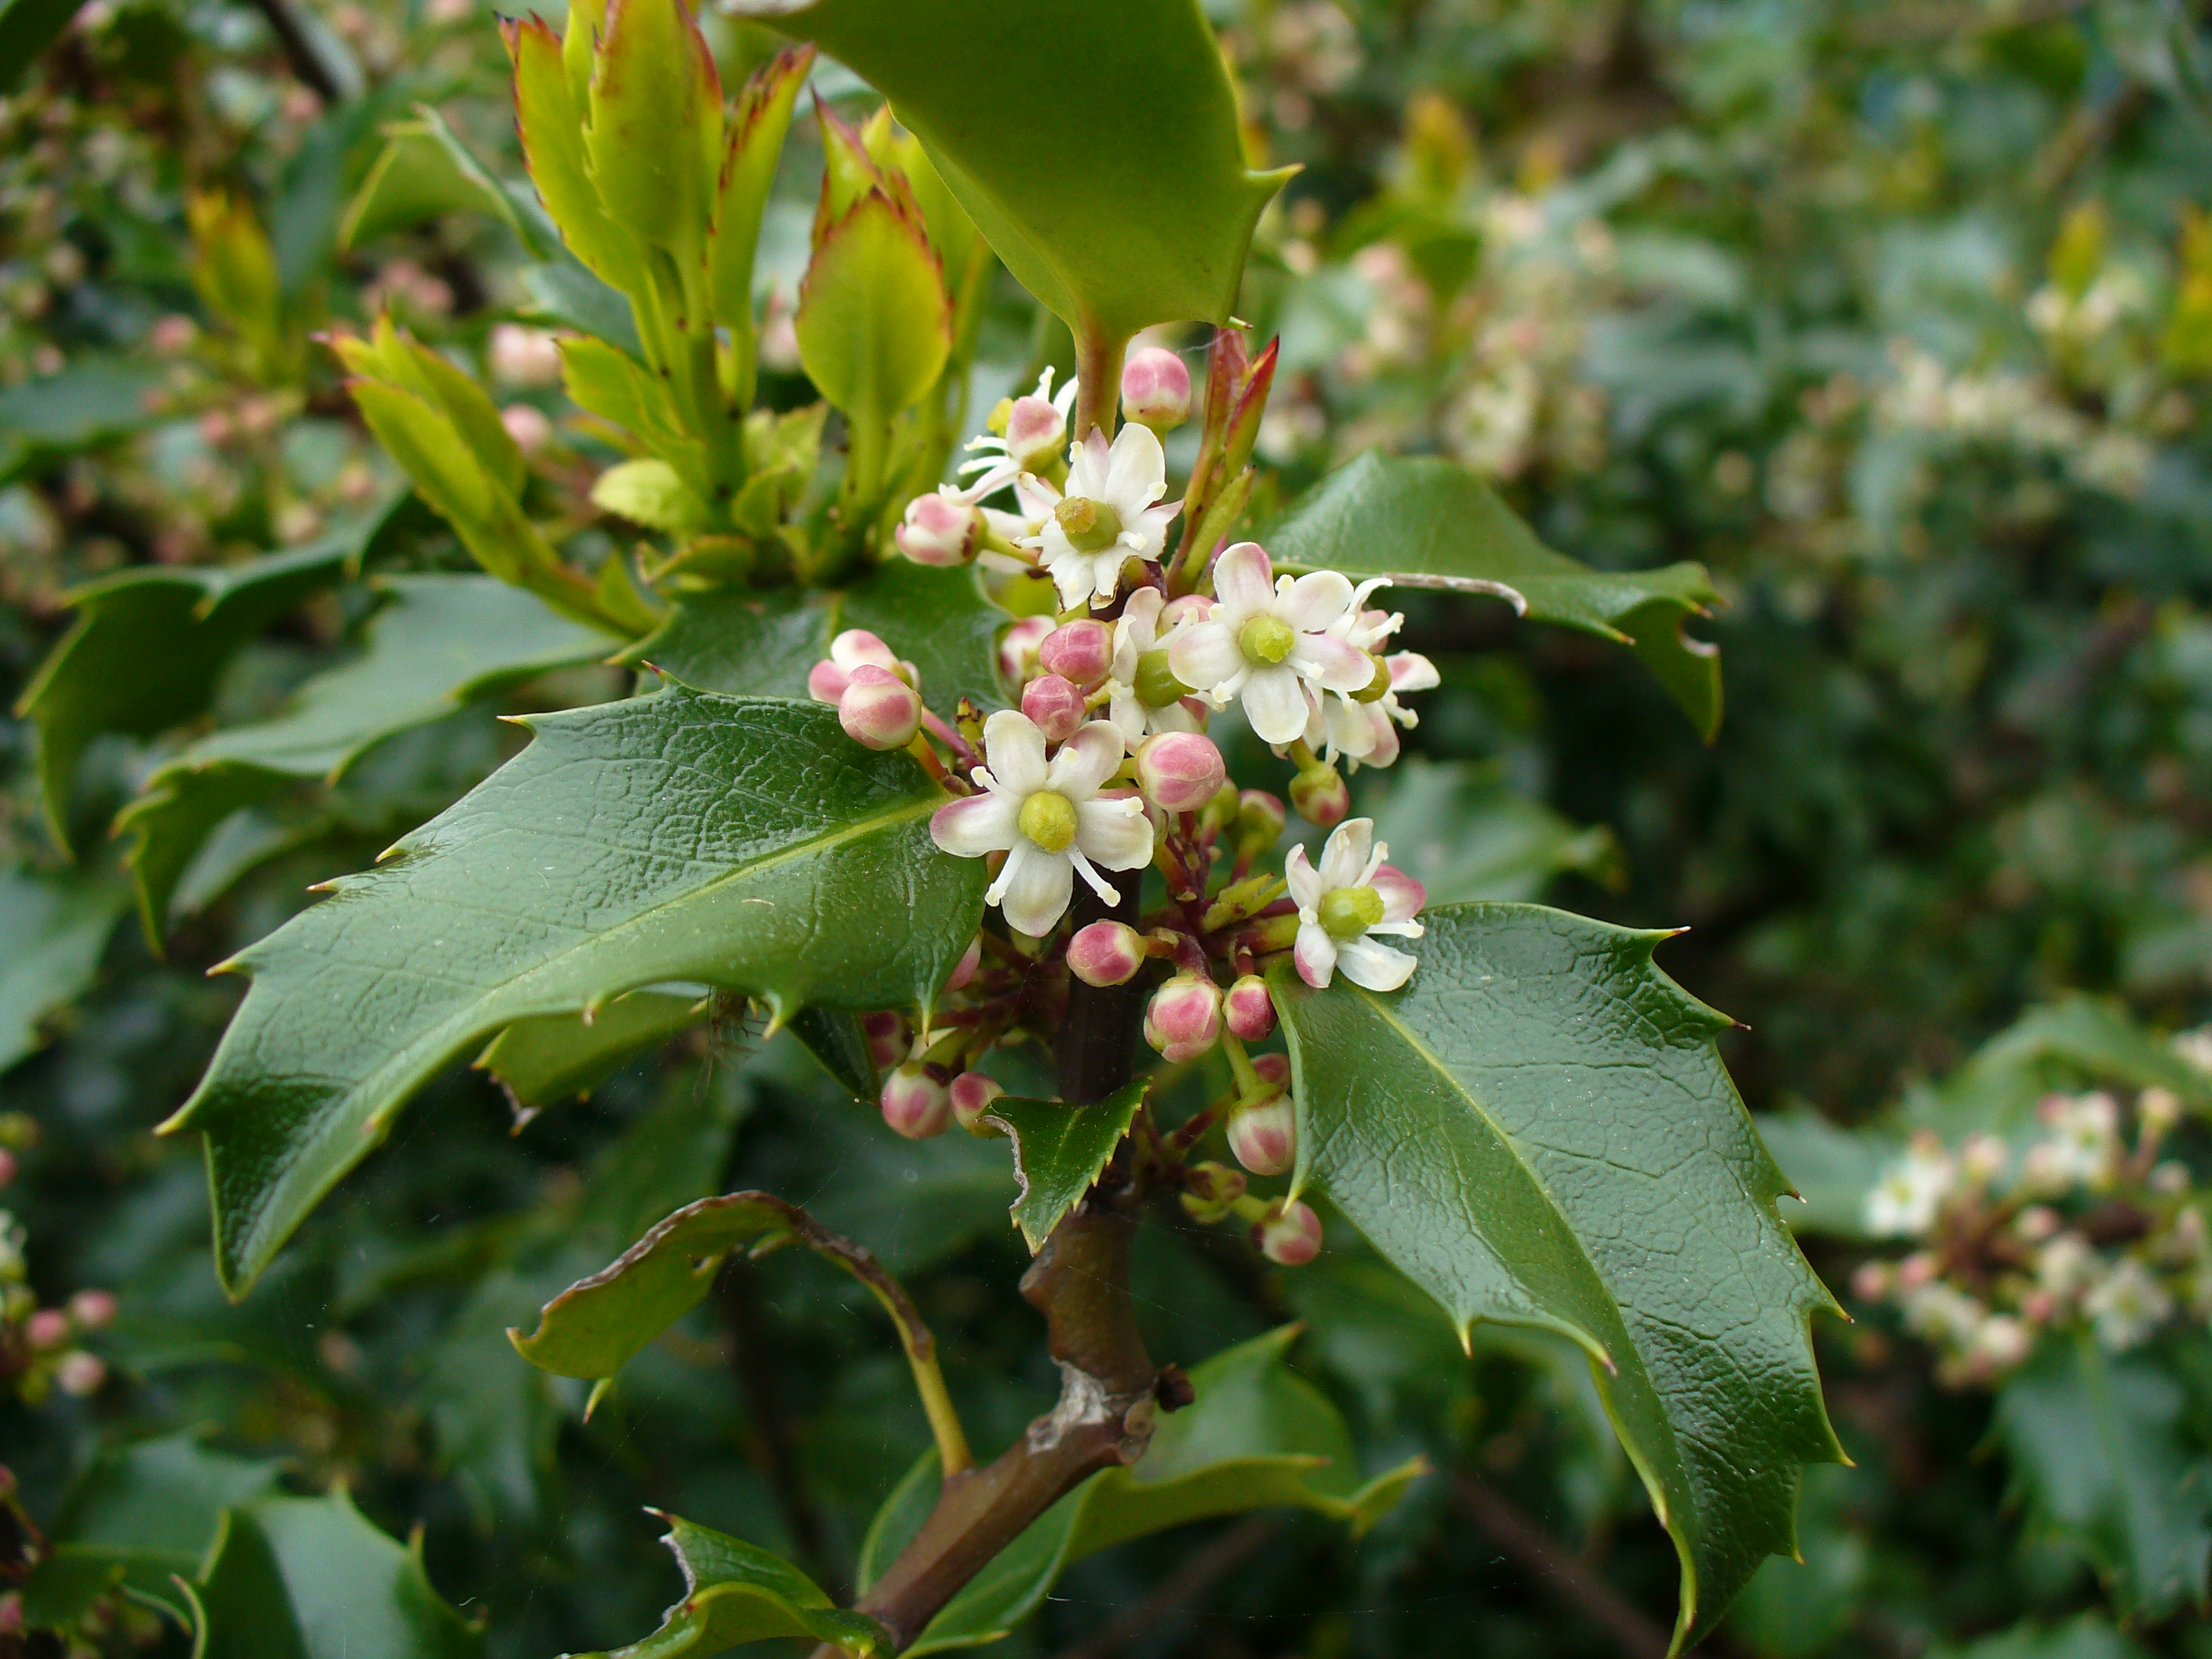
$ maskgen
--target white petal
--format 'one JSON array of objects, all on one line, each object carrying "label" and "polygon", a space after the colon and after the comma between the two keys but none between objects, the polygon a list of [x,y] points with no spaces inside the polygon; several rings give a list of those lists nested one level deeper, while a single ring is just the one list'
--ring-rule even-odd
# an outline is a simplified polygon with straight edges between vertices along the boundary
[{"label": "white petal", "polygon": [[1046,785],[1045,740],[1039,728],[1018,710],[1001,710],[991,714],[984,726],[984,739],[989,769],[1001,788],[1015,797],[1024,797]]},{"label": "white petal", "polygon": [[1076,608],[1086,601],[1091,592],[1092,567],[1090,558],[1070,549],[1056,556],[1048,551],[1043,554],[1042,562],[1054,583],[1062,611]]},{"label": "white petal", "polygon": [[1071,448],[1067,495],[1095,500],[1106,498],[1106,483],[1111,465],[1109,442],[1101,429],[1095,426]]},{"label": "white petal", "polygon": [[1129,686],[1117,681],[1110,684],[1111,696],[1108,705],[1109,717],[1122,736],[1126,749],[1134,747],[1146,734],[1147,712]]},{"label": "white petal", "polygon": [[1217,560],[1213,572],[1215,588],[1222,609],[1229,614],[1219,617],[1234,630],[1251,616],[1270,609],[1273,600],[1272,565],[1264,550],[1257,543],[1245,542],[1231,545]]},{"label": "white petal", "polygon": [[1120,871],[1139,869],[1151,862],[1154,847],[1153,832],[1140,800],[1134,798],[1094,799],[1078,804],[1075,845],[1085,856],[1107,868]]},{"label": "white petal", "polygon": [[1434,689],[1441,683],[1438,671],[1429,659],[1419,653],[1404,652],[1393,654],[1387,660],[1391,678],[1392,692],[1411,692]]},{"label": "white petal", "polygon": [[1121,732],[1110,721],[1091,720],[1069,738],[1049,763],[1045,787],[1060,793],[1073,802],[1088,801],[1120,765],[1126,751]]},{"label": "white petal", "polygon": [[1324,890],[1321,876],[1314,870],[1304,846],[1293,846],[1285,859],[1285,873],[1291,893],[1302,912],[1317,908]]},{"label": "white petal", "polygon": [[1328,988],[1336,965],[1338,953],[1335,943],[1317,922],[1302,923],[1296,938],[1293,957],[1295,966],[1304,981],[1316,989]]},{"label": "white petal", "polygon": [[1164,450],[1157,435],[1143,425],[1133,422],[1122,427],[1111,443],[1103,493],[1125,520],[1135,517],[1160,499],[1165,489],[1165,462]]},{"label": "white petal", "polygon": [[1158,589],[1147,586],[1137,590],[1126,602],[1121,619],[1116,623],[1116,660],[1118,664],[1122,643],[1126,641],[1133,658],[1153,647],[1157,641],[1158,620],[1165,599]]},{"label": "white petal", "polygon": [[1048,933],[1067,909],[1073,890],[1073,871],[1072,861],[1064,854],[1049,854],[1024,838],[1018,841],[997,882],[986,895],[987,902],[999,903],[1009,926],[1034,937]]},{"label": "white petal", "polygon": [[1185,685],[1199,690],[1214,690],[1245,669],[1246,662],[1231,629],[1225,621],[1212,620],[1192,625],[1176,635],[1168,645],[1170,665],[1176,678]]},{"label": "white petal", "polygon": [[976,857],[1012,848],[1018,837],[1018,800],[990,792],[947,803],[935,811],[929,825],[933,840],[941,850],[957,857]]},{"label": "white petal", "polygon": [[1346,942],[1340,946],[1338,964],[1352,982],[1373,992],[1394,992],[1405,984],[1418,964],[1418,958],[1364,937]]},{"label": "white petal", "polygon": [[1279,593],[1274,608],[1277,617],[1304,633],[1324,630],[1343,617],[1352,600],[1352,587],[1350,580],[1339,572],[1323,569],[1298,577],[1286,592]]},{"label": "white petal", "polygon": [[1357,759],[1365,759],[1376,747],[1376,729],[1368,714],[1369,706],[1357,703],[1340,696],[1326,698],[1328,726],[1332,746]]},{"label": "white petal", "polygon": [[1061,497],[1059,490],[1048,482],[1030,473],[1024,472],[1015,480],[1015,493],[1018,504],[1024,515],[1032,522],[1040,522],[1049,518]]},{"label": "white petal", "polygon": [[1325,689],[1347,695],[1364,689],[1375,678],[1375,665],[1367,653],[1335,635],[1309,632],[1297,635],[1285,664]]},{"label": "white petal", "polygon": [[1150,733],[1165,732],[1202,732],[1206,729],[1202,704],[1194,710],[1194,699],[1183,698],[1157,710],[1145,710],[1146,725]]},{"label": "white petal", "polygon": [[1089,556],[1091,573],[1091,608],[1097,609],[1110,604],[1119,587],[1121,568],[1126,553],[1117,546],[1103,552]]},{"label": "white petal", "polygon": [[1331,834],[1324,848],[1319,868],[1322,883],[1326,889],[1340,889],[1359,884],[1366,872],[1373,846],[1373,819],[1360,817],[1346,820]]},{"label": "white petal", "polygon": [[1255,665],[1241,692],[1244,711],[1255,735],[1269,744],[1285,744],[1303,736],[1310,708],[1297,675],[1285,665]]}]

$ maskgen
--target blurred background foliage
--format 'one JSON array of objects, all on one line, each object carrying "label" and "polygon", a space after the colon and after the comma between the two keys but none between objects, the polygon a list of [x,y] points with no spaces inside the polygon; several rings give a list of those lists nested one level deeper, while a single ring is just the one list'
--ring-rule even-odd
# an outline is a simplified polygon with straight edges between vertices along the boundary
[{"label": "blurred background foliage", "polygon": [[[1434,897],[1537,897],[1636,925],[1690,926],[1661,960],[1690,990],[1746,1022],[1727,1058],[1809,1203],[1792,1218],[1857,1322],[1817,1332],[1850,1467],[1808,1480],[1802,1565],[1771,1563],[1708,1650],[1737,1655],[2201,1656],[2212,1534],[2212,1279],[2203,1247],[2212,935],[2212,33],[2185,0],[1216,1],[1256,156],[1304,167],[1263,224],[1243,313],[1284,343],[1262,452],[1279,501],[1364,447],[1449,453],[1493,476],[1552,544],[1601,567],[1705,561],[1729,603],[1692,630],[1722,648],[1727,721],[1708,748],[1625,654],[1476,602],[1402,593],[1412,640],[1444,670],[1402,768],[1354,785]],[[516,746],[495,714],[622,694],[617,671],[587,667],[436,709],[364,753],[299,765],[220,819],[148,930],[137,921],[115,815],[198,736],[274,716],[307,676],[356,656],[396,574],[466,564],[438,522],[398,493],[313,334],[386,309],[495,387],[544,514],[615,537],[585,494],[604,444],[562,399],[518,160],[493,15],[470,0],[91,0],[35,58],[41,7],[0,7],[0,665],[8,701],[35,709],[38,666],[80,615],[143,608],[162,648],[204,669],[139,726],[91,734],[59,810],[42,809],[33,720],[0,725],[0,1456],[16,1486],[0,1544],[0,1653],[185,1653],[167,1575],[197,1571],[223,1504],[341,1486],[512,1659],[623,1640],[678,1592],[647,1503],[760,1542],[845,1585],[868,1516],[928,1439],[898,1357],[855,1286],[801,1259],[742,1268],[599,1410],[513,1355],[501,1333],[681,1201],[740,1185],[780,1191],[874,1249],[914,1286],[981,1442],[1002,1443],[1052,1391],[1033,1316],[1006,1291],[1021,1268],[1004,1152],[960,1136],[908,1145],[732,1012],[527,1124],[480,1073],[440,1084],[236,1308],[213,1280],[198,1150],[151,1133],[190,1089],[238,993],[204,972],[466,788]],[[1673,1618],[1674,1559],[1576,1359],[1523,1333],[1479,1330],[1473,1353],[1339,1222],[1316,1266],[1267,1273],[1194,1231],[1148,1229],[1139,1269],[1155,1352],[1186,1364],[1292,1317],[1309,1322],[1297,1364],[1346,1409],[1370,1472],[1425,1451],[1437,1472],[1359,1543],[1315,1519],[1267,1516],[1120,1547],[1079,1566],[1009,1654],[1659,1655]],[[820,159],[802,121],[763,236],[770,318],[788,319]],[[1003,281],[982,331],[975,408],[1030,379],[1066,347]],[[763,385],[785,405],[807,399],[788,330],[769,327]],[[769,42],[709,12],[726,82]],[[866,91],[828,64],[817,88],[859,113]],[[56,1553],[24,1583],[30,1526]]]}]

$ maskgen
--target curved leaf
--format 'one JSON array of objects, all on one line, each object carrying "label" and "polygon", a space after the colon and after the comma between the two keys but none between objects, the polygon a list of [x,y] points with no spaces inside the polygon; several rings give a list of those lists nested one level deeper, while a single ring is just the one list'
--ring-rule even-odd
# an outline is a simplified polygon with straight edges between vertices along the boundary
[{"label": "curved leaf", "polygon": [[994,1101],[988,1116],[1005,1128],[1013,1140],[1015,1171],[1023,1190],[1011,1211],[1033,1255],[1059,1220],[1085,1196],[1119,1146],[1143,1102],[1149,1079],[1139,1079],[1097,1104],[1085,1106],[1008,1097]]},{"label": "curved leaf", "polygon": [[127,903],[127,894],[112,873],[47,875],[26,868],[0,870],[0,939],[8,941],[5,954],[0,956],[0,1071],[3,1071],[40,1046],[41,1022],[87,989],[93,981],[117,918]]},{"label": "curved leaf", "polygon": [[796,1568],[765,1550],[674,1516],[662,1515],[672,1528],[663,1540],[676,1556],[685,1579],[685,1597],[666,1611],[661,1629],[641,1641],[607,1653],[577,1656],[574,1659],[670,1659],[679,1654],[699,1659],[744,1644],[780,1638],[796,1638],[830,1644],[857,1656],[892,1652],[889,1633],[866,1614],[838,1609],[821,1589]]},{"label": "curved leaf", "polygon": [[398,844],[379,869],[329,884],[332,896],[233,959],[254,981],[198,1091],[167,1127],[204,1131],[216,1214],[219,1269],[234,1291],[248,1286],[309,1209],[384,1135],[404,1101],[442,1066],[517,1020],[590,1008],[637,987],[681,980],[757,995],[785,1013],[811,1002],[850,1010],[921,1004],[956,963],[981,918],[981,866],[938,853],[926,825],[941,795],[908,758],[853,744],[828,707],[769,698],[727,698],[674,686],[654,696],[527,720],[537,742],[461,801]]},{"label": "curved leaf", "polygon": [[1485,1319],[1553,1328],[1583,1346],[1615,1425],[1682,1559],[1678,1644],[1709,1628],[1767,1553],[1791,1553],[1801,1467],[1841,1457],[1822,1402],[1807,1328],[1809,1312],[1835,1307],[1778,1219],[1776,1200],[1788,1183],[1759,1139],[1714,1047],[1729,1020],[1686,995],[1650,960],[1662,933],[1629,931],[1534,905],[1469,903],[1428,911],[1418,968],[1404,991],[1379,996],[1342,980],[1316,993],[1282,964],[1269,978],[1290,1046],[1300,1129],[1300,1182],[1312,1176],[1377,1248],[1440,1302],[1461,1328]]},{"label": "curved leaf", "polygon": [[[1256,173],[1245,167],[1233,89],[1197,0],[1131,0],[1106,7],[1079,0],[823,0],[795,9],[788,0],[742,0],[735,9],[823,46],[883,92],[1015,277],[1078,332],[1121,339],[1151,324],[1192,319],[1226,322],[1233,308],[1254,223],[1288,173]],[[1049,100],[1049,118],[1036,118],[1038,98]]]},{"label": "curved leaf", "polygon": [[1717,647],[1685,636],[1680,625],[1687,614],[1702,614],[1719,598],[1702,565],[1686,562],[1642,573],[1599,571],[1549,549],[1473,471],[1437,457],[1394,458],[1370,450],[1321,481],[1260,537],[1279,569],[1334,568],[1354,577],[1388,575],[1397,585],[1488,595],[1504,599],[1524,617],[1577,629],[1630,645],[1708,740],[1717,730],[1722,712]]},{"label": "curved leaf", "polygon": [[931,248],[917,209],[876,188],[821,231],[800,291],[793,324],[802,365],[823,397],[859,426],[882,427],[921,399],[936,381],[951,347],[951,307],[938,254]]},{"label": "curved leaf", "polygon": [[477,1058],[473,1065],[491,1073],[506,1091],[519,1115],[525,1117],[556,1102],[586,1095],[634,1052],[676,1035],[705,1017],[711,995],[702,986],[677,991],[653,988],[635,990],[609,1001],[588,1019],[578,1014],[558,1014],[517,1022],[502,1031]]}]

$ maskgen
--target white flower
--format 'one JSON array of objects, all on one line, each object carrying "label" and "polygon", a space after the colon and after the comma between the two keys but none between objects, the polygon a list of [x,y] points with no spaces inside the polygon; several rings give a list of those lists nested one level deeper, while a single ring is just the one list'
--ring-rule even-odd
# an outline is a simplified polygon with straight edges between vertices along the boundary
[{"label": "white flower", "polygon": [[2117,1176],[2121,1151],[2118,1138],[2118,1105],[2110,1095],[2099,1091],[2077,1097],[2046,1096],[2038,1109],[2050,1133],[2030,1147],[2022,1163],[2022,1182],[2033,1190],[2059,1191],[2077,1184],[2100,1188],[2109,1185]]},{"label": "white flower", "polygon": [[1166,528],[1181,509],[1181,501],[1160,502],[1166,488],[1165,457],[1158,439],[1150,429],[1134,422],[1124,426],[1110,444],[1096,427],[1069,451],[1069,471],[1066,492],[1054,492],[1048,482],[1025,477],[1023,488],[1050,496],[1052,509],[1037,534],[1021,544],[1039,549],[1041,562],[1054,577],[1063,607],[1073,608],[1088,598],[1095,608],[1110,601],[1118,589],[1122,562],[1128,556],[1155,562],[1163,556]]},{"label": "white flower", "polygon": [[1326,570],[1276,579],[1264,549],[1249,541],[1229,548],[1216,562],[1213,574],[1218,598],[1206,619],[1182,629],[1170,644],[1170,661],[1176,677],[1223,707],[1241,696],[1246,717],[1261,740],[1279,747],[1301,738],[1324,690],[1348,694],[1365,689],[1375,677],[1374,665],[1365,651],[1331,630],[1341,621],[1354,596],[1351,582],[1340,573]]},{"label": "white flower", "polygon": [[2181,1059],[2201,1072],[2212,1073],[2212,1024],[2177,1034],[2171,1042],[2173,1052]]},{"label": "white flower", "polygon": [[1863,1218],[1869,1232],[1877,1237],[1917,1237],[1929,1228],[1944,1198],[1950,1193],[1954,1176],[1954,1161],[1932,1138],[1917,1138],[1905,1152],[1887,1165],[1863,1200]]},{"label": "white flower", "polygon": [[[1142,702],[1136,690],[1139,660],[1174,634],[1181,621],[1171,622],[1165,637],[1159,630],[1166,600],[1157,588],[1145,587],[1130,595],[1113,629],[1114,651],[1109,672],[1109,715],[1132,749],[1146,736],[1163,732],[1200,732],[1205,724],[1179,697],[1158,708]],[[1175,602],[1188,611],[1194,602],[1185,599]]]},{"label": "white flower", "polygon": [[1988,1310],[1970,1296],[1947,1281],[1936,1280],[1912,1289],[1902,1298],[1908,1328],[1933,1341],[1961,1348],[1971,1343],[1989,1315]]},{"label": "white flower", "polygon": [[964,446],[969,452],[983,452],[960,466],[962,475],[977,474],[963,486],[971,498],[980,500],[1016,480],[1022,473],[1048,465],[1057,458],[1066,434],[1068,413],[1078,391],[1078,381],[1072,378],[1055,398],[1051,390],[1055,371],[1048,365],[1041,376],[1035,392],[1005,404],[1004,431],[977,435]]},{"label": "white flower", "polygon": [[1121,734],[1110,722],[1093,721],[1079,729],[1047,763],[1045,740],[1038,726],[1018,711],[1003,710],[991,715],[983,730],[988,765],[973,775],[987,793],[947,803],[932,816],[931,836],[942,851],[965,858],[1006,851],[1007,860],[984,898],[1000,907],[1010,927],[1031,936],[1045,935],[1067,910],[1077,871],[1109,903],[1119,897],[1096,867],[1121,871],[1141,869],[1152,860],[1153,835],[1139,798],[1099,798],[1098,791],[1124,758]]},{"label": "white flower", "polygon": [[1316,989],[1328,987],[1338,966],[1352,982],[1372,991],[1395,991],[1405,983],[1418,963],[1415,957],[1374,941],[1372,933],[1419,939],[1425,930],[1414,919],[1426,899],[1423,884],[1387,865],[1388,844],[1372,842],[1373,820],[1363,817],[1346,821],[1330,836],[1316,871],[1302,847],[1291,849],[1285,872],[1300,917],[1292,959],[1302,979]]},{"label": "white flower", "polygon": [[2083,1308],[2094,1324],[2098,1340],[2107,1348],[2118,1352],[2136,1346],[2172,1315],[2174,1302],[2169,1291],[2137,1260],[2127,1257],[2083,1298]]}]

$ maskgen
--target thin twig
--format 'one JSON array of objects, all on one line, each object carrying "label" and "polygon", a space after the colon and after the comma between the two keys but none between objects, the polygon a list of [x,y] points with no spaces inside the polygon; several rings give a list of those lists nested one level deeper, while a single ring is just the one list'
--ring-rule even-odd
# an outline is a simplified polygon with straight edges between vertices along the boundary
[{"label": "thin twig", "polygon": [[1107,1659],[1152,1632],[1156,1628],[1197,1604],[1215,1584],[1277,1535],[1280,1522],[1270,1515],[1249,1516],[1188,1559],[1145,1600],[1126,1611],[1094,1636],[1062,1653],[1058,1659]]},{"label": "thin twig", "polygon": [[287,0],[251,0],[275,33],[292,74],[318,94],[326,106],[344,101],[348,92],[299,18],[294,14]]},{"label": "thin twig", "polygon": [[1563,1547],[1497,1490],[1470,1474],[1462,1473],[1454,1480],[1453,1494],[1457,1506],[1483,1533],[1558,1597],[1613,1638],[1627,1659],[1666,1659],[1670,1645],[1665,1632],[1604,1581],[1587,1563]]}]

